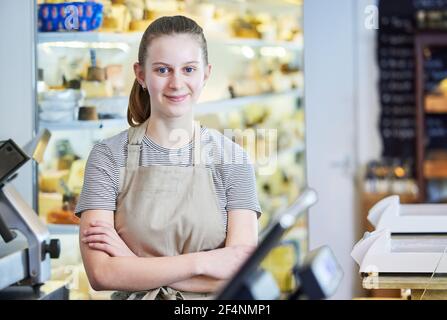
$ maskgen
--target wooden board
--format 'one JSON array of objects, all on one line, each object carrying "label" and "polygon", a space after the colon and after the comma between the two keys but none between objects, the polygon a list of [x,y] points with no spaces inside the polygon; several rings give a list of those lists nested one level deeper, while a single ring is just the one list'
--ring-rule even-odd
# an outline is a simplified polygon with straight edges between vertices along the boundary
[{"label": "wooden board", "polygon": [[447,300],[447,275],[443,275],[435,276],[430,279],[430,276],[372,276],[362,278],[362,286],[366,289],[400,289],[401,291],[410,290],[410,298],[413,300],[424,300]]},{"label": "wooden board", "polygon": [[434,276],[430,281],[430,276],[369,276],[362,279],[362,286],[366,289],[420,289],[424,290],[426,288],[432,290],[447,290],[447,276]]}]

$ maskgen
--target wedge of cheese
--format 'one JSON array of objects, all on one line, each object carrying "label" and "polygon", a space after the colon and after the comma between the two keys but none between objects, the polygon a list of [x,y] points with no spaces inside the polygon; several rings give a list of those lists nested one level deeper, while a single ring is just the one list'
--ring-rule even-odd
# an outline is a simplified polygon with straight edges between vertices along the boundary
[{"label": "wedge of cheese", "polygon": [[76,194],[80,194],[83,185],[84,179],[84,175],[86,163],[86,160],[81,159],[73,162],[71,166],[69,175],[67,183],[69,190]]}]

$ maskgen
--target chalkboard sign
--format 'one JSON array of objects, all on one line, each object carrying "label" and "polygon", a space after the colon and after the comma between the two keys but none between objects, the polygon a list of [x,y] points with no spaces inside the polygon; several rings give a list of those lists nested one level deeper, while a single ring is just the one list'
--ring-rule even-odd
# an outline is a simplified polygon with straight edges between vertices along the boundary
[{"label": "chalkboard sign", "polygon": [[[380,71],[379,86],[381,109],[379,125],[383,148],[382,153],[383,158],[397,158],[415,163],[416,153],[416,119],[415,56],[414,43],[415,35],[424,31],[447,31],[447,0],[401,0],[397,1],[381,0],[379,4],[379,27],[377,39],[377,58]],[[424,64],[424,93],[434,92],[442,80],[447,78],[447,48],[436,48],[428,52]],[[442,147],[447,149],[447,117],[442,115],[431,115],[426,117],[426,147],[429,149]]]},{"label": "chalkboard sign", "polygon": [[383,145],[382,156],[386,158],[399,158],[403,160],[414,160],[415,154],[415,105],[414,70],[415,66],[414,51],[414,34],[416,26],[414,5],[412,0],[403,0],[397,1],[381,0],[379,4],[379,22],[377,56],[380,70],[379,87],[381,107],[380,122],[380,131]]}]

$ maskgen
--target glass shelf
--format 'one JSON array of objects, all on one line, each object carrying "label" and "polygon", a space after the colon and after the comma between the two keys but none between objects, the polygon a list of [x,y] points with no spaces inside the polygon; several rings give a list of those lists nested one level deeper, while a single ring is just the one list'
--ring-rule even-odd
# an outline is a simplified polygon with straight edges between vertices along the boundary
[{"label": "glass shelf", "polygon": [[143,32],[112,33],[114,32],[102,32],[89,31],[85,32],[38,32],[38,44],[49,43],[78,42],[122,42],[126,43],[139,42],[141,39]]},{"label": "glass shelf", "polygon": [[107,128],[124,127],[128,126],[126,118],[120,118],[116,119],[112,119],[92,120],[78,120],[59,122],[51,122],[39,120],[39,129],[45,128],[51,131],[52,130],[56,131],[65,130],[91,129],[100,129]]},{"label": "glass shelf", "polygon": [[[41,44],[60,46],[64,47],[64,44],[70,47],[77,43],[127,43],[125,44],[138,43],[144,33],[140,32],[114,33],[112,32],[93,32],[38,32],[38,43]],[[208,42],[213,43],[219,43],[227,45],[238,46],[261,47],[282,47],[288,50],[301,50],[302,48],[300,41],[293,42],[289,41],[267,41],[260,39],[238,38],[222,38],[222,39],[211,37]]]},{"label": "glass shelf", "polygon": [[237,97],[237,98],[214,101],[199,103],[194,111],[195,115],[202,115],[222,112],[226,112],[239,109],[249,104],[256,103],[264,102],[268,99],[273,98],[288,96],[295,98],[302,97],[302,89],[295,89],[284,92],[274,93],[268,93],[259,95],[242,97]]},{"label": "glass shelf", "polygon": [[[289,96],[292,98],[297,98],[302,96],[302,90],[298,89],[291,90],[281,93],[272,93],[229,99],[199,103],[193,112],[197,116],[222,112],[228,112],[233,110],[237,110],[249,104],[263,102],[267,99],[279,97]],[[116,119],[88,120],[76,120],[64,122],[57,122],[39,121],[39,129],[44,128],[50,130],[66,130],[89,129],[97,129],[117,127],[121,127],[125,128],[128,126],[126,118],[118,118]],[[114,103],[117,99],[122,101],[124,97],[112,97],[108,98],[97,98],[104,103],[108,100]],[[90,102],[96,99],[88,99]]]}]

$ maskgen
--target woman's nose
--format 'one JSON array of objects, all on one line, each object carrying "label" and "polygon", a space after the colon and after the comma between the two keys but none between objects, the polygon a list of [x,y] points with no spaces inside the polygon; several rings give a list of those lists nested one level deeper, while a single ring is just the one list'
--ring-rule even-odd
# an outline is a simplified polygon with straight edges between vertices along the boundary
[{"label": "woman's nose", "polygon": [[172,89],[177,89],[181,88],[182,84],[182,82],[181,75],[177,73],[173,73],[170,79],[169,83],[169,87]]}]

